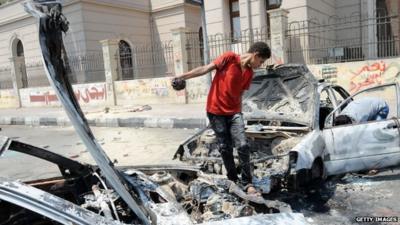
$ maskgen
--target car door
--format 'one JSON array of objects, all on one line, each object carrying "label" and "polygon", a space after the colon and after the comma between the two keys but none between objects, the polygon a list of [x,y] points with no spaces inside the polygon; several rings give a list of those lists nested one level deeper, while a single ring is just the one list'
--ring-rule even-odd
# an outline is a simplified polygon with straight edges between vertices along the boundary
[{"label": "car door", "polygon": [[[398,111],[399,101],[398,95],[399,89],[398,84],[393,83],[372,88],[362,91],[351,96],[344,101],[333,111],[328,115],[323,132],[323,136],[326,146],[323,156],[324,164],[326,169],[327,175],[339,174],[349,172],[383,168],[400,164],[400,148]],[[352,101],[362,98],[372,96],[379,97],[385,100],[389,107],[389,114],[386,120],[374,121],[370,121],[353,124],[341,125],[336,126],[333,124],[335,117],[339,114],[341,109]]]}]

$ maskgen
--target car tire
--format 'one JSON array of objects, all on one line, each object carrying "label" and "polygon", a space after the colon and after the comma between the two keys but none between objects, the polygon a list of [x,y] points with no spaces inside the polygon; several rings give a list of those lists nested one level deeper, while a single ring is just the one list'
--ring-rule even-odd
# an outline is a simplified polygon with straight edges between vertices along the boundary
[{"label": "car tire", "polygon": [[312,186],[316,185],[319,186],[322,182],[324,178],[324,168],[322,160],[319,158],[317,158],[313,163],[309,173],[310,182]]}]

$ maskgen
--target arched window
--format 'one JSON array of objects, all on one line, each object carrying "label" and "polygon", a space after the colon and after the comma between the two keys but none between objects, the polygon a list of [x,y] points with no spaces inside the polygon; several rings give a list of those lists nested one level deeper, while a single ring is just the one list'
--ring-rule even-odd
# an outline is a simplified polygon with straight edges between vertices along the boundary
[{"label": "arched window", "polygon": [[132,55],[132,51],[130,45],[125,41],[121,40],[119,43],[119,48],[120,68],[120,77],[122,80],[126,80],[133,79],[134,77],[133,70]]},{"label": "arched window", "polygon": [[22,88],[27,88],[28,86],[28,81],[26,69],[24,54],[24,48],[21,40],[17,39],[16,38],[13,42],[13,58],[15,65],[18,69],[16,70],[17,76],[18,77],[20,77],[21,81]]},{"label": "arched window", "polygon": [[18,40],[17,45],[17,50],[16,48],[17,52],[17,57],[25,56],[24,55],[24,51],[23,46],[21,40]]}]

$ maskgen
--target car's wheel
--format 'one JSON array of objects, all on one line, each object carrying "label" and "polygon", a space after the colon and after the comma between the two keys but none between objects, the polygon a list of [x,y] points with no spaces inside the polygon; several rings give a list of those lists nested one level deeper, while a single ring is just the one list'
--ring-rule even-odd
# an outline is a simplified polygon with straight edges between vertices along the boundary
[{"label": "car's wheel", "polygon": [[322,158],[317,158],[314,162],[310,170],[310,183],[313,185],[320,185],[323,180],[324,176],[324,168],[323,163],[321,159]]}]

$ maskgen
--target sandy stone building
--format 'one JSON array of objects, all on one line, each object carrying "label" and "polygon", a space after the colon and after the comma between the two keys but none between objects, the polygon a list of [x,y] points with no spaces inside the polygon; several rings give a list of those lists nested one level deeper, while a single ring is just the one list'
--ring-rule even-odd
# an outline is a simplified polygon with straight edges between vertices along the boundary
[{"label": "sandy stone building", "polygon": [[[397,76],[396,58],[400,56],[400,33],[399,0],[204,0],[206,30],[202,26],[201,0],[64,0],[64,13],[70,23],[70,29],[64,38],[68,55],[71,82],[75,85],[77,93],[84,93],[83,104],[104,104],[111,105],[154,102],[159,103],[172,102],[176,103],[205,102],[211,76],[206,76],[189,81],[185,92],[177,93],[169,87],[170,77],[208,62],[227,50],[243,53],[255,41],[266,41],[272,48],[272,57],[264,65],[288,63],[306,63],[319,76],[335,80],[339,83],[351,87],[350,83],[370,84],[372,78],[378,83],[382,72],[369,74],[376,66],[372,66],[360,81],[348,81],[345,75],[341,79],[338,74],[347,74],[352,77],[357,64],[369,69],[371,65],[386,65],[378,67],[385,69],[390,68],[388,81]],[[40,57],[36,20],[25,12],[22,5],[25,0],[0,0],[0,107],[31,107],[58,104],[49,86]],[[349,63],[344,66],[332,66],[333,63]],[[207,40],[202,37],[203,31],[208,31]],[[209,47],[204,49],[206,43]]]},{"label": "sandy stone building", "polygon": [[[155,46],[172,40],[171,30],[182,27],[198,33],[201,25],[199,4],[194,1],[186,0],[137,0],[133,1],[121,0],[64,0],[64,13],[70,23],[70,30],[65,37],[65,42],[68,53],[73,57],[79,58],[77,64],[82,64],[86,61],[94,61],[96,65],[88,65],[97,69],[101,70],[102,62],[102,45],[99,41],[107,39],[119,40],[121,54],[130,54],[135,46]],[[23,0],[16,0],[0,5],[0,77],[6,74],[14,67],[22,81],[21,87],[42,85],[43,81],[34,78],[42,75],[42,71],[34,64],[40,64],[37,27],[35,19],[23,10]],[[77,75],[77,82],[96,81],[96,79],[87,74],[85,79]],[[135,59],[122,59],[123,63],[128,63],[132,64]],[[10,79],[3,79],[2,85],[10,85]],[[30,83],[26,80],[37,80]],[[131,76],[121,78],[135,78]]]}]

